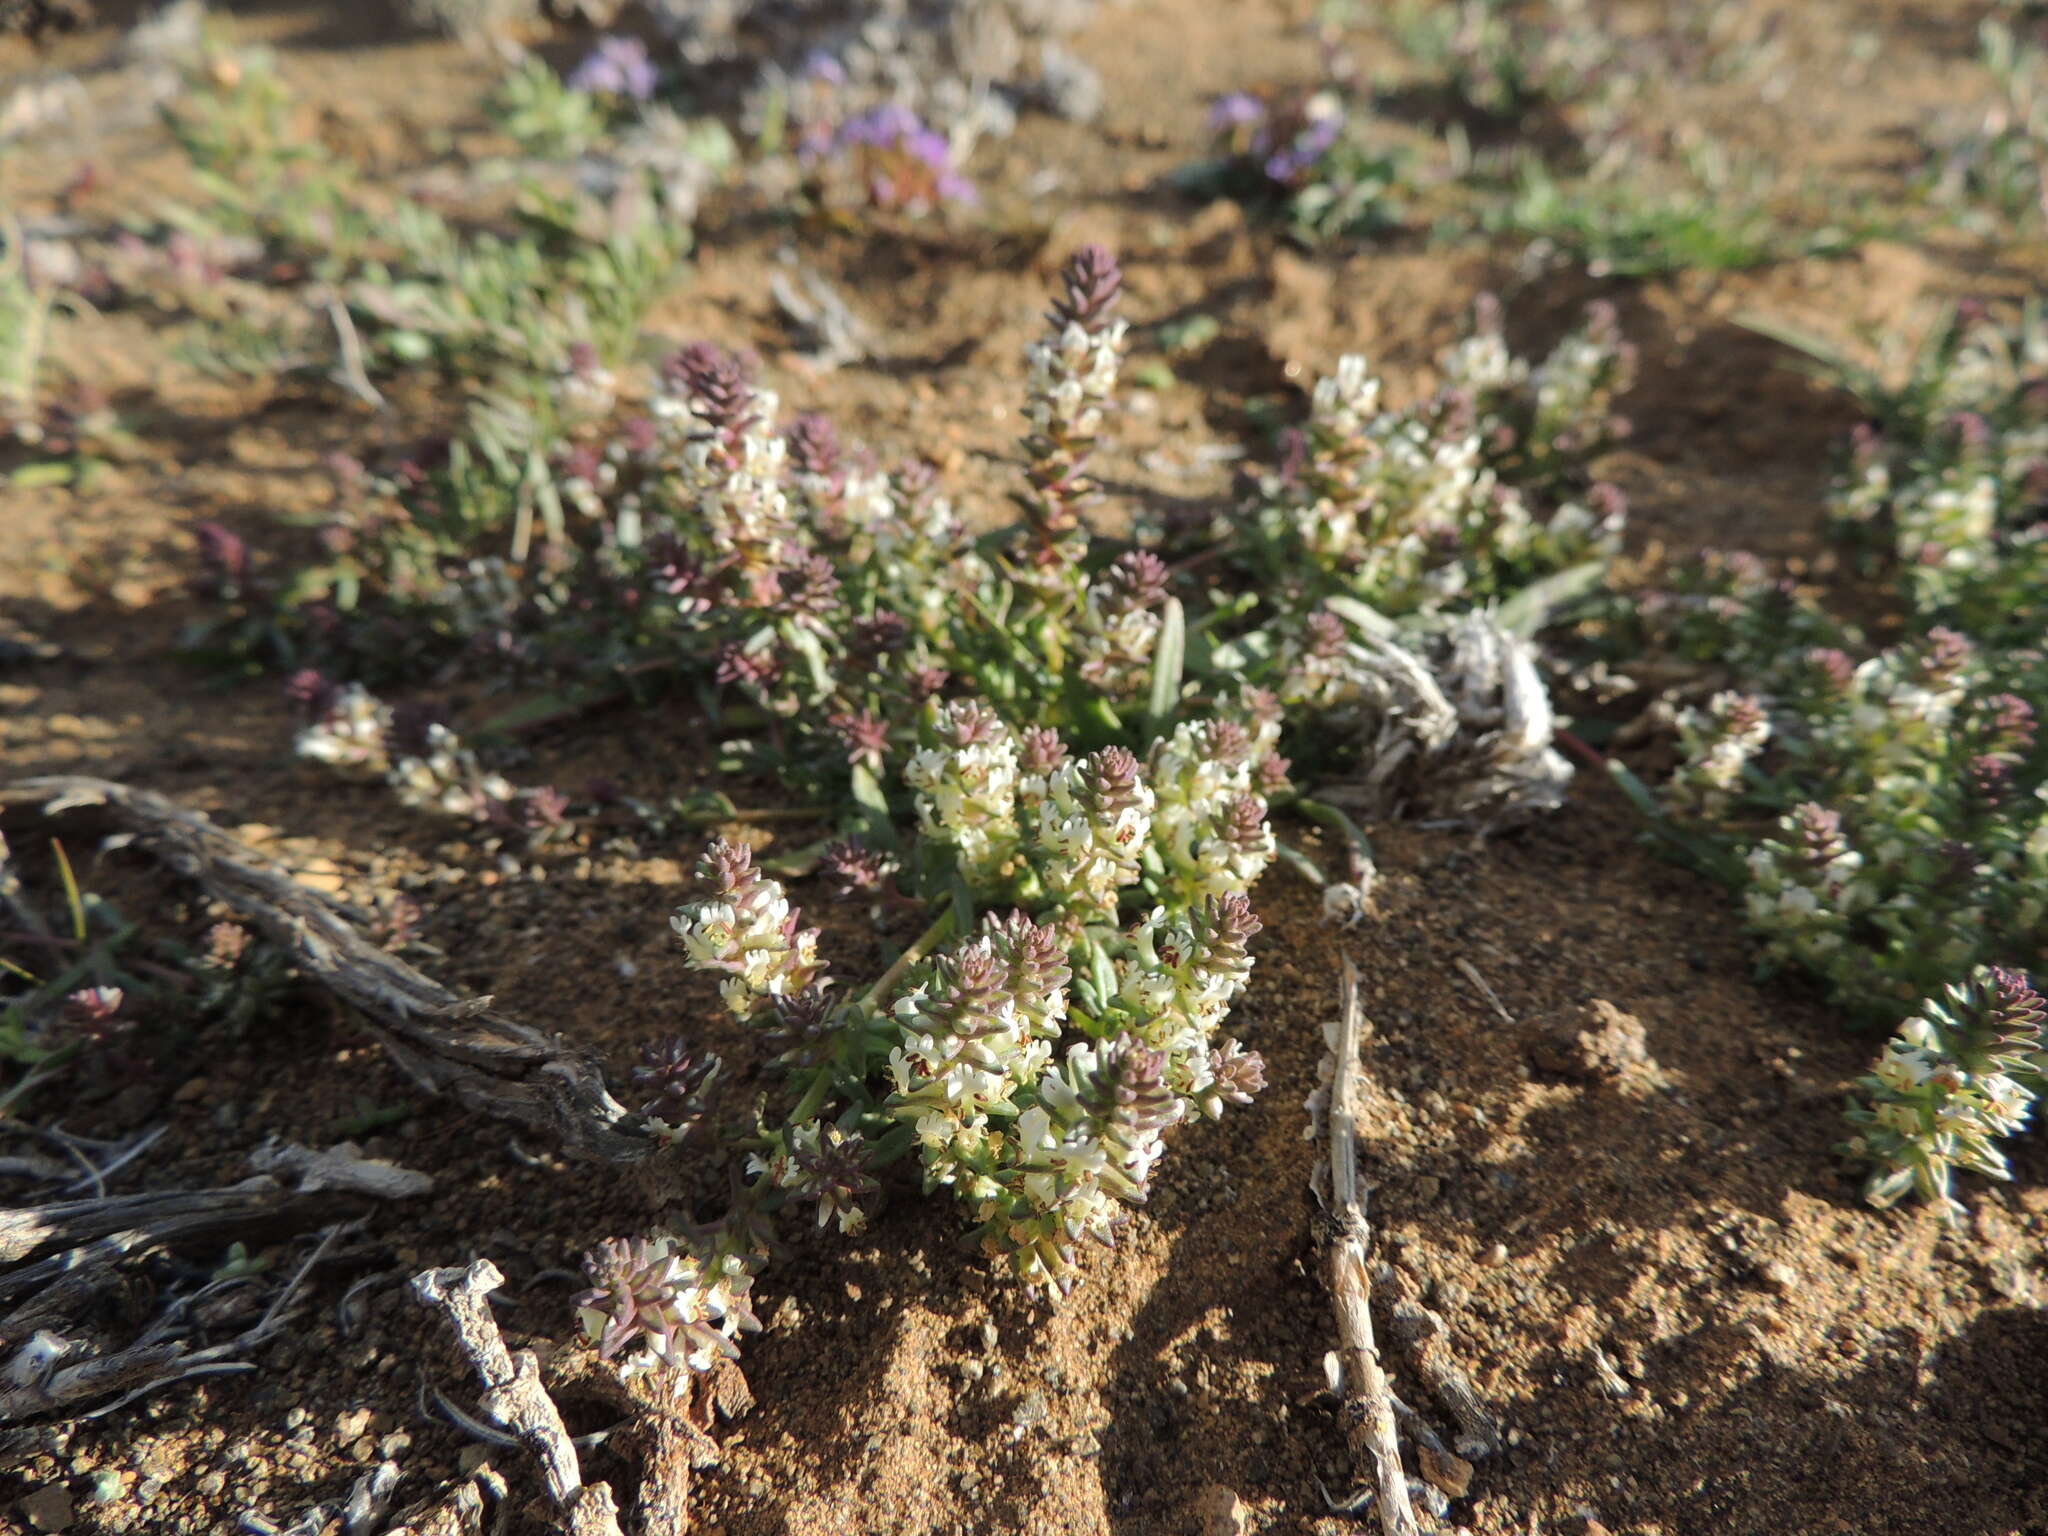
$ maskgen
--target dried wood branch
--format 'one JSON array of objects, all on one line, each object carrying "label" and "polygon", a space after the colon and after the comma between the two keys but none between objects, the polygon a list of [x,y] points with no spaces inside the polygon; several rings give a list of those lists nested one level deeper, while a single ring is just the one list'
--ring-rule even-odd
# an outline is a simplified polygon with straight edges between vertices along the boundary
[{"label": "dried wood branch", "polygon": [[343,904],[294,880],[281,865],[217,827],[210,819],[161,795],[93,777],[58,776],[0,785],[0,819],[81,817],[109,826],[226,905],[292,955],[302,973],[359,1010],[402,1068],[429,1094],[449,1093],[468,1108],[551,1133],[571,1152],[610,1161],[637,1161],[657,1149],[642,1120],[613,1098],[596,1057],[490,1009],[490,998],[464,999],[363,937]]},{"label": "dried wood branch", "polygon": [[1332,1296],[1339,1342],[1341,1409],[1353,1455],[1373,1465],[1381,1527],[1386,1536],[1420,1536],[1401,1461],[1392,1396],[1374,1339],[1371,1311],[1370,1230],[1359,1185],[1356,1152],[1361,1037],[1364,1027],[1356,968],[1347,955],[1343,964],[1340,1016],[1332,1044],[1332,1074],[1326,1107],[1327,1151],[1327,1229],[1324,1235],[1325,1277]]},{"label": "dried wood branch", "polygon": [[622,1536],[615,1500],[608,1484],[583,1485],[577,1453],[558,1409],[541,1384],[538,1361],[530,1351],[510,1352],[505,1345],[486,1298],[504,1282],[501,1274],[489,1260],[477,1260],[465,1269],[427,1270],[413,1278],[414,1294],[425,1304],[443,1309],[455,1329],[460,1350],[476,1369],[485,1389],[480,1404],[486,1416],[515,1435],[539,1463],[549,1496],[562,1513],[569,1536]]},{"label": "dried wood branch", "polygon": [[1447,1326],[1441,1315],[1423,1305],[1411,1279],[1402,1275],[1391,1311],[1393,1335],[1404,1345],[1414,1370],[1431,1388],[1459,1425],[1455,1448],[1462,1457],[1477,1459],[1496,1454],[1501,1448],[1500,1429],[1446,1342]]},{"label": "dried wood branch", "polygon": [[317,1248],[292,1275],[255,1325],[227,1342],[194,1350],[186,1339],[170,1336],[189,1329],[194,1305],[219,1287],[214,1286],[178,1301],[128,1348],[80,1358],[81,1344],[49,1332],[38,1332],[8,1360],[0,1386],[0,1426],[53,1413],[68,1418],[104,1416],[139,1398],[182,1381],[255,1369],[249,1362],[231,1358],[259,1347],[278,1333],[309,1275],[326,1256],[337,1237],[353,1228],[351,1223],[330,1227]]},{"label": "dried wood branch", "polygon": [[[157,1192],[60,1202],[0,1212],[0,1264],[11,1264],[56,1247],[77,1247],[114,1234],[143,1232],[157,1245],[213,1237],[263,1224],[311,1225],[343,1208],[337,1200],[285,1189],[271,1178],[260,1176],[237,1185],[192,1191]],[[0,1301],[23,1291],[18,1271],[0,1277]]]}]

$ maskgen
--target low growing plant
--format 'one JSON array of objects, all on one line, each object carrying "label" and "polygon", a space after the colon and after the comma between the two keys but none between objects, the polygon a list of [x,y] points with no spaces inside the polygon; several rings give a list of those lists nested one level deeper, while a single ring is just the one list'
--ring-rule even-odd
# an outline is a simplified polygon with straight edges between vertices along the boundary
[{"label": "low growing plant", "polygon": [[[1973,307],[1937,330],[1903,385],[1859,379],[1876,421],[1858,431],[1832,503],[1837,529],[1894,591],[1901,633],[1882,647],[1752,562],[1718,561],[1706,588],[1647,605],[1646,616],[1697,655],[1720,654],[1744,682],[1678,717],[1683,762],[1664,793],[1679,847],[1739,890],[1766,966],[1804,970],[1851,1012],[1887,1023],[1909,1019],[1882,1066],[1878,1109],[1858,1109],[1857,1154],[1877,1162],[1871,1197],[1887,1204],[1910,1188],[1947,1199],[1949,1166],[2000,1172],[1986,1140],[2019,1127],[2025,1107],[1985,1074],[2028,1083],[2028,1026],[1982,1022],[2011,1014],[2048,939],[2048,764],[2037,724],[2048,672],[2041,641],[2048,576],[2048,328],[2034,306],[2006,324]],[[1962,1110],[1974,1083],[1992,1096],[1982,1118]],[[2008,1001],[1979,1007],[1984,984]]]},{"label": "low growing plant", "polygon": [[[850,1228],[883,1165],[916,1152],[928,1184],[966,1200],[982,1247],[1031,1285],[1063,1291],[1145,1187],[1167,1125],[1250,1096],[1259,1065],[1221,1032],[1249,966],[1250,889],[1280,850],[1269,812],[1296,797],[1285,740],[1333,778],[1330,801],[1300,803],[1355,850],[1332,909],[1356,910],[1372,876],[1363,841],[1336,802],[1489,823],[1556,805],[1569,771],[1550,744],[1553,717],[1528,644],[1475,602],[1504,597],[1532,628],[1559,597],[1539,576],[1599,574],[1619,509],[1567,515],[1551,499],[1616,430],[1611,397],[1626,384],[1627,352],[1604,311],[1533,370],[1511,358],[1492,323],[1452,359],[1445,391],[1407,412],[1383,410],[1356,360],[1318,388],[1307,425],[1261,497],[1253,543],[1211,542],[1177,574],[1157,549],[1090,526],[1100,495],[1089,464],[1114,407],[1125,341],[1117,262],[1092,246],[1065,265],[1045,333],[1028,348],[1018,516],[971,536],[924,464],[876,469],[815,416],[790,421],[738,358],[700,344],[667,360],[645,415],[587,414],[548,455],[560,517],[526,528],[504,504],[488,519],[452,463],[385,483],[352,530],[347,565],[357,631],[379,625],[418,662],[422,632],[536,676],[689,683],[730,732],[722,763],[800,783],[842,835],[780,870],[815,870],[839,891],[932,914],[926,933],[857,997],[839,991],[781,884],[735,843],[714,844],[702,870],[712,889],[676,917],[692,966],[717,974],[726,1006],[774,1035],[791,1105],[735,1128],[709,1106],[716,1067],[675,1042],[649,1056],[650,1114],[676,1136],[710,1136],[748,1155],[733,1207],[712,1226],[603,1249],[582,1314],[606,1351],[699,1368],[733,1348],[777,1210],[796,1199]],[[482,824],[515,825],[542,792],[517,792],[442,727],[411,727],[361,687],[320,684],[301,752]],[[1295,582],[1271,584],[1260,539],[1284,545],[1341,513],[1353,532]],[[524,528],[531,542],[517,561],[479,549]]]}]

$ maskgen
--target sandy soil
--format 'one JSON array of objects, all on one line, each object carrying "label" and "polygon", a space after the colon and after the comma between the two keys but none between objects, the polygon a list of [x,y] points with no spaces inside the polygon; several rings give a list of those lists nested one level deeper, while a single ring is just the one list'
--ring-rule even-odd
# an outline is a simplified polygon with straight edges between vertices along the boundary
[{"label": "sandy soil", "polygon": [[[1320,1383],[1331,1318],[1312,1260],[1304,1113],[1342,953],[1359,962],[1372,1023],[1369,1175],[1388,1262],[1451,1321],[1451,1345],[1510,1433],[1452,1514],[1469,1531],[2010,1536],[2048,1530],[2048,1325],[2038,1307],[2048,1238],[2048,1145],[2021,1140],[2014,1186],[1970,1189],[1965,1226],[1867,1210],[1834,1154],[1840,1099],[1871,1047],[1792,986],[1761,986],[1724,895],[1641,851],[1619,796],[1590,781],[1548,822],[1493,843],[1393,826],[1372,829],[1386,877],[1375,918],[1352,930],[1321,923],[1310,892],[1277,869],[1256,894],[1267,926],[1241,1020],[1270,1077],[1257,1106],[1178,1135],[1152,1202],[1057,1312],[1001,1286],[959,1243],[956,1214],[901,1180],[865,1238],[806,1241],[761,1281],[769,1328],[745,1362],[758,1403],[698,1488],[704,1528],[732,1535],[1199,1532],[1205,1486],[1232,1489],[1256,1531],[1336,1533],[1365,1527],[1328,1509],[1358,1484]],[[1303,255],[1227,206],[1191,209],[1156,184],[1197,149],[1207,92],[1314,70],[1297,5],[1137,0],[1105,7],[1075,45],[1110,81],[1105,119],[1089,127],[1035,120],[979,162],[993,228],[818,236],[804,249],[890,338],[883,363],[818,377],[794,363],[759,276],[782,236],[740,216],[706,223],[697,270],[653,320],[661,336],[751,346],[788,404],[826,409],[881,450],[945,444],[963,496],[1001,491],[1025,339],[1050,265],[1083,238],[1123,250],[1136,320],[1213,313],[1219,337],[1133,411],[1108,475],[1119,494],[1160,503],[1217,501],[1230,487],[1193,449],[1243,432],[1243,405],[1354,349],[1417,381],[1481,288],[1504,292],[1517,341],[1548,342],[1595,293],[1614,297],[1645,356],[1632,441],[1601,468],[1630,493],[1639,552],[1742,546],[1824,572],[1816,533],[1831,444],[1856,415],[1738,321],[1756,313],[1842,337],[1911,322],[1938,298],[2018,290],[2042,271],[2031,249],[1879,244],[1850,259],[1636,284],[1517,273],[1514,251],[1390,244]],[[327,504],[326,452],[386,449],[421,430],[306,385],[218,384],[167,362],[143,319],[119,314],[74,325],[66,359],[115,394],[143,448],[87,493],[0,491],[0,607],[65,653],[0,675],[0,770],[100,772],[184,798],[351,894],[414,893],[443,978],[629,1063],[640,1041],[681,1028],[759,1076],[667,933],[693,847],[563,846],[515,872],[371,791],[339,791],[295,766],[274,680],[231,687],[178,661],[193,524],[217,516],[280,549],[279,523]],[[171,1126],[126,1187],[172,1188],[232,1179],[265,1134],[326,1142],[366,1111],[410,1107],[366,1147],[436,1177],[436,1194],[382,1216],[316,1284],[315,1307],[245,1375],[172,1390],[107,1420],[17,1432],[0,1455],[0,1527],[29,1518],[18,1496],[65,1488],[74,1532],[226,1531],[249,1508],[284,1525],[388,1454],[405,1469],[401,1503],[426,1499],[489,1454],[514,1482],[512,1529],[540,1529],[529,1470],[421,1413],[423,1384],[472,1401],[464,1367],[401,1282],[417,1269],[488,1254],[510,1278],[500,1320],[516,1341],[560,1338],[581,1252],[712,1186],[700,1168],[626,1180],[418,1095],[349,1020],[308,1002],[123,1095],[66,1107],[75,1131]],[[1775,48],[1766,78],[1698,87],[1671,105],[1810,174],[1895,178],[1912,134],[1957,93],[1979,94],[1968,4],[1758,4],[1732,9]],[[239,24],[281,46],[293,79],[374,151],[469,114],[488,73],[453,46],[307,6],[257,6]],[[677,711],[595,718],[535,738],[528,780],[574,784],[600,772],[650,796],[704,782],[698,724]],[[0,165],[0,193],[33,212],[89,157],[110,171],[86,216],[175,189],[174,155],[150,126],[108,118]],[[208,919],[188,892],[110,857],[94,878],[186,934]],[[0,74],[102,57],[112,26],[57,41],[40,60],[0,42]],[[860,912],[827,918],[840,967],[858,972],[881,948]],[[1588,1067],[1577,1039],[1641,1042],[1623,1071]],[[600,1447],[588,1473],[631,1487],[631,1463]],[[1856,32],[1880,34],[1881,54],[1855,66]]]}]

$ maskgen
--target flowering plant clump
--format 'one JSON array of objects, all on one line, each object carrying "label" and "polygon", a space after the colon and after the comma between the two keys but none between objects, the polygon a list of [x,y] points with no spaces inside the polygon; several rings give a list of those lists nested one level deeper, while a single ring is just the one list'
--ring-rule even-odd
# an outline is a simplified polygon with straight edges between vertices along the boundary
[{"label": "flowering plant clump", "polygon": [[1405,7],[1398,18],[1401,43],[1407,52],[1439,73],[1442,88],[1454,103],[1485,118],[1521,124],[1539,109],[1565,107],[1593,93],[1614,63],[1615,47],[1592,25],[1521,15],[1503,0],[1456,0],[1452,3]]},{"label": "flowering plant clump", "polygon": [[1621,339],[1611,305],[1591,306],[1584,324],[1534,367],[1512,356],[1501,335],[1498,304],[1482,301],[1474,335],[1438,359],[1443,382],[1432,397],[1402,410],[1384,404],[1382,384],[1362,357],[1348,356],[1315,385],[1308,421],[1286,440],[1281,467],[1263,482],[1254,515],[1242,529],[1245,559],[1263,579],[1311,604],[1333,594],[1352,595],[1392,615],[1501,597],[1538,578],[1583,563],[1601,570],[1618,545],[1625,508],[1619,493],[1602,484],[1578,495],[1585,463],[1629,431],[1611,404],[1633,381],[1634,349]]},{"label": "flowering plant clump", "polygon": [[[1507,353],[1491,306],[1471,339],[1444,357],[1445,386],[1415,407],[1386,408],[1364,364],[1349,360],[1317,387],[1308,419],[1245,514],[1171,546],[1141,524],[1136,542],[1104,536],[1088,522],[1101,494],[1090,467],[1099,438],[1113,425],[1127,335],[1116,259],[1092,246],[1066,264],[1043,336],[1027,348],[1020,518],[973,537],[925,463],[880,468],[817,415],[789,418],[744,359],[698,343],[664,362],[645,410],[617,414],[618,381],[574,348],[552,384],[565,435],[546,456],[547,501],[501,509],[514,526],[513,555],[479,546],[478,465],[466,452],[408,462],[387,478],[356,476],[352,509],[327,537],[339,556],[330,574],[292,584],[290,594],[349,593],[354,623],[307,604],[308,639],[349,646],[336,665],[374,675],[398,660],[491,658],[514,678],[576,691],[686,681],[737,731],[722,760],[805,782],[892,785],[928,741],[930,699],[971,699],[1018,738],[1034,726],[1055,730],[1081,754],[1120,744],[1140,755],[1186,711],[1210,712],[1248,686],[1284,700],[1287,750],[1320,766],[1361,753],[1360,739],[1310,729],[1319,709],[1355,706],[1359,690],[1307,686],[1333,660],[1314,625],[1365,621],[1386,642],[1386,617],[1445,614],[1543,586],[1514,624],[1538,623],[1558,599],[1597,584],[1623,514],[1619,496],[1597,485],[1579,495],[1587,459],[1625,429],[1611,402],[1627,386],[1632,354],[1603,308],[1534,367]],[[1412,671],[1394,653],[1436,644],[1413,636],[1345,653],[1351,672]],[[1166,563],[1184,549],[1221,578],[1202,591]],[[1374,610],[1339,620],[1315,616],[1340,598]],[[1584,583],[1560,594],[1548,577]]]},{"label": "flowering plant clump", "polygon": [[2048,1066],[2044,1002],[2021,973],[1993,966],[1948,989],[1900,1027],[1860,1086],[1868,1101],[1853,1104],[1848,1117],[1859,1129],[1849,1151],[1874,1165],[1866,1191],[1873,1205],[1889,1206],[1910,1191],[1937,1202],[1952,1220],[1962,1213],[1950,1192],[1952,1171],[1962,1169],[2008,1180],[2011,1170],[1996,1141],[2023,1128]]},{"label": "flowering plant clump", "polygon": [[[734,1333],[752,1323],[745,1292],[769,1254],[769,1217],[792,1202],[814,1207],[817,1225],[860,1231],[882,1167],[914,1150],[928,1191],[946,1187],[968,1206],[981,1248],[1028,1284],[1063,1294],[1079,1280],[1081,1245],[1110,1243],[1127,1207],[1143,1202],[1167,1126],[1249,1101],[1264,1082],[1260,1058],[1220,1031],[1252,968],[1247,944],[1260,928],[1245,894],[1272,856],[1263,800],[1245,786],[1255,737],[1230,721],[1186,728],[1156,749],[1152,774],[1122,747],[1075,759],[1049,731],[1020,746],[986,707],[962,701],[927,707],[928,745],[905,768],[929,842],[928,883],[965,882],[971,909],[1016,903],[968,927],[955,897],[903,962],[860,996],[834,995],[834,982],[781,884],[758,870],[745,846],[715,841],[699,868],[711,891],[679,909],[673,923],[692,968],[716,975],[724,1003],[777,1047],[796,1099],[786,1116],[734,1134],[749,1154],[732,1210],[700,1232],[600,1248],[578,1316],[605,1354],[699,1370],[731,1352]],[[651,1052],[638,1080],[664,1089],[647,1111],[675,1139],[692,1133],[716,1068],[668,1043]],[[1164,798],[1175,809],[1165,828],[1150,813]],[[1223,766],[1203,772],[1218,747]]]},{"label": "flowering plant clump", "polygon": [[[700,343],[666,360],[644,411],[616,418],[617,382],[573,353],[555,377],[564,436],[547,456],[557,503],[518,523],[530,542],[515,560],[458,541],[466,464],[403,468],[344,540],[395,634],[436,633],[519,674],[571,683],[670,676],[691,685],[732,731],[722,759],[837,794],[846,811],[836,839],[777,869],[817,871],[880,911],[914,905],[935,913],[924,937],[864,993],[839,986],[780,882],[736,844],[714,844],[701,870],[712,889],[675,916],[683,951],[789,1074],[790,1109],[722,1124],[710,1096],[717,1066],[670,1042],[643,1064],[648,1119],[668,1141],[719,1133],[747,1156],[731,1210],[654,1248],[595,1256],[585,1319],[603,1348],[696,1369],[745,1327],[740,1285],[768,1260],[773,1214],[796,1201],[842,1231],[860,1226],[887,1164],[915,1152],[927,1184],[966,1201],[982,1247],[1032,1285],[1063,1292],[1146,1188],[1168,1126],[1249,1100],[1263,1069],[1223,1028],[1250,971],[1251,889],[1281,851],[1269,812],[1298,798],[1290,742],[1374,812],[1418,809],[1483,825],[1558,803],[1568,772],[1549,743],[1553,718],[1527,642],[1492,612],[1456,612],[1462,597],[1507,597],[1563,561],[1530,554],[1544,541],[1597,557],[1607,533],[1574,542],[1561,512],[1476,579],[1448,578],[1460,547],[1489,548],[1485,522],[1536,524],[1503,475],[1564,484],[1613,428],[1609,398],[1626,380],[1621,346],[1601,316],[1539,368],[1520,368],[1485,334],[1452,368],[1456,397],[1386,413],[1360,379],[1318,392],[1311,428],[1259,505],[1279,531],[1214,547],[1215,587],[1198,590],[1149,542],[1098,531],[1093,455],[1114,420],[1126,336],[1118,262],[1091,246],[1066,263],[1043,335],[1027,349],[1020,518],[971,538],[925,464],[880,469],[815,416],[788,419],[744,359]],[[549,792],[514,790],[443,725],[403,719],[361,686],[309,681],[305,755],[485,826],[529,823]],[[1304,578],[1262,592],[1267,545],[1341,514],[1360,532]],[[1355,850],[1337,910],[1360,909],[1372,875],[1362,837],[1334,804],[1317,808]]]},{"label": "flowering plant clump", "polygon": [[2024,223],[2048,220],[2048,51],[2040,29],[2018,28],[1993,15],[1978,26],[1979,58],[1996,83],[1997,94],[1991,105],[1935,131],[1921,178],[1933,197],[1960,207],[1975,221],[1988,217]]},{"label": "flowering plant clump", "polygon": [[471,749],[445,724],[422,711],[393,708],[357,684],[335,685],[313,671],[297,674],[290,683],[291,695],[311,718],[295,740],[296,754],[349,778],[388,783],[402,804],[478,824],[526,831],[537,844],[566,826],[568,801],[552,787],[517,789],[500,774],[485,769]]},{"label": "flowering plant clump", "polygon": [[1214,149],[1213,158],[1182,168],[1176,179],[1185,189],[1203,196],[1234,198],[1250,206],[1272,208],[1304,242],[1373,232],[1399,223],[1404,159],[1397,149],[1372,142],[1354,119],[1342,88],[1333,85],[1280,92],[1230,91],[1212,101],[1208,121]]},{"label": "flowering plant clump", "polygon": [[977,190],[961,169],[955,147],[944,134],[926,125],[910,107],[890,102],[855,114],[833,125],[813,124],[801,153],[813,193],[827,208],[870,207],[885,211],[924,214],[977,203]]},{"label": "flowering plant clump", "polygon": [[[1673,839],[1738,890],[1766,965],[1800,968],[1856,1013],[1906,1025],[1878,1068],[1886,1092],[1855,1149],[1878,1165],[1871,1197],[1887,1204],[1911,1189],[1946,1199],[1950,1167],[1995,1171],[1989,1140],[2019,1127],[2024,1105],[1998,1089],[1980,1105],[1963,1091],[1989,1068],[1969,1064],[1978,1025],[1957,1022],[1988,967],[2034,966],[2048,941],[2048,769],[2037,718],[2048,693],[2048,655],[2041,646],[2048,581],[2041,516],[2048,503],[2048,329],[2032,308],[2007,325],[1974,308],[1938,331],[1902,389],[1864,385],[1878,419],[1856,433],[1832,502],[1836,526],[1895,587],[1906,633],[1882,648],[1749,560],[1718,558],[1696,568],[1688,589],[1644,605],[1639,623],[1696,664],[1725,656],[1748,691],[1725,690],[1677,717],[1681,762],[1662,799]],[[1996,982],[2006,996],[2026,981],[2018,969]]]}]

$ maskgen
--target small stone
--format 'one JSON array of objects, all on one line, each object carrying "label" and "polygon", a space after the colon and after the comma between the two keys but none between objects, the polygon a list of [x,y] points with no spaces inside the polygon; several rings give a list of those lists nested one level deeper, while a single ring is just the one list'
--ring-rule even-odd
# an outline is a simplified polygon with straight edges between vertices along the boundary
[{"label": "small stone", "polygon": [[980,1326],[979,1335],[982,1346],[985,1350],[992,1350],[996,1348],[999,1340],[999,1330],[993,1322],[985,1322]]},{"label": "small stone", "polygon": [[1781,1260],[1772,1260],[1763,1264],[1758,1271],[1759,1276],[1766,1288],[1780,1296],[1790,1294],[1798,1288],[1800,1278],[1798,1272],[1790,1265]]},{"label": "small stone", "polygon": [[123,1482],[120,1474],[112,1469],[103,1469],[92,1474],[85,1490],[84,1497],[87,1503],[110,1503],[121,1498],[123,1491]]},{"label": "small stone", "polygon": [[1044,1423],[1049,1417],[1049,1407],[1046,1395],[1043,1391],[1033,1390],[1023,1396],[1013,1414],[1013,1423],[1022,1428],[1030,1428]]},{"label": "small stone", "polygon": [[959,1368],[963,1379],[972,1382],[980,1382],[986,1374],[986,1369],[981,1361],[969,1359],[961,1362]]},{"label": "small stone", "polygon": [[1662,1081],[1661,1071],[1649,1054],[1642,1021],[1604,1000],[1595,999],[1574,1016],[1530,1044],[1530,1063],[1540,1070],[1579,1081],[1609,1081],[1630,1085],[1654,1086]]},{"label": "small stone", "polygon": [[1425,1480],[1451,1498],[1461,1499],[1467,1496],[1474,1472],[1472,1463],[1452,1453],[1436,1451],[1426,1445],[1418,1444],[1417,1449],[1420,1470]]},{"label": "small stone", "polygon": [[28,1495],[19,1501],[19,1509],[30,1525],[38,1531],[63,1532],[75,1517],[72,1497],[62,1484],[53,1484]]},{"label": "small stone", "polygon": [[197,1492],[209,1498],[217,1498],[225,1491],[226,1480],[223,1474],[218,1471],[210,1471],[199,1478],[196,1484]]},{"label": "small stone", "polygon": [[1505,1265],[1509,1259],[1509,1252],[1504,1244],[1495,1243],[1481,1255],[1480,1262],[1486,1268],[1497,1268]]},{"label": "small stone", "polygon": [[1212,1482],[1201,1489],[1193,1502],[1198,1536],[1244,1536],[1250,1525],[1250,1510],[1233,1490]]}]

